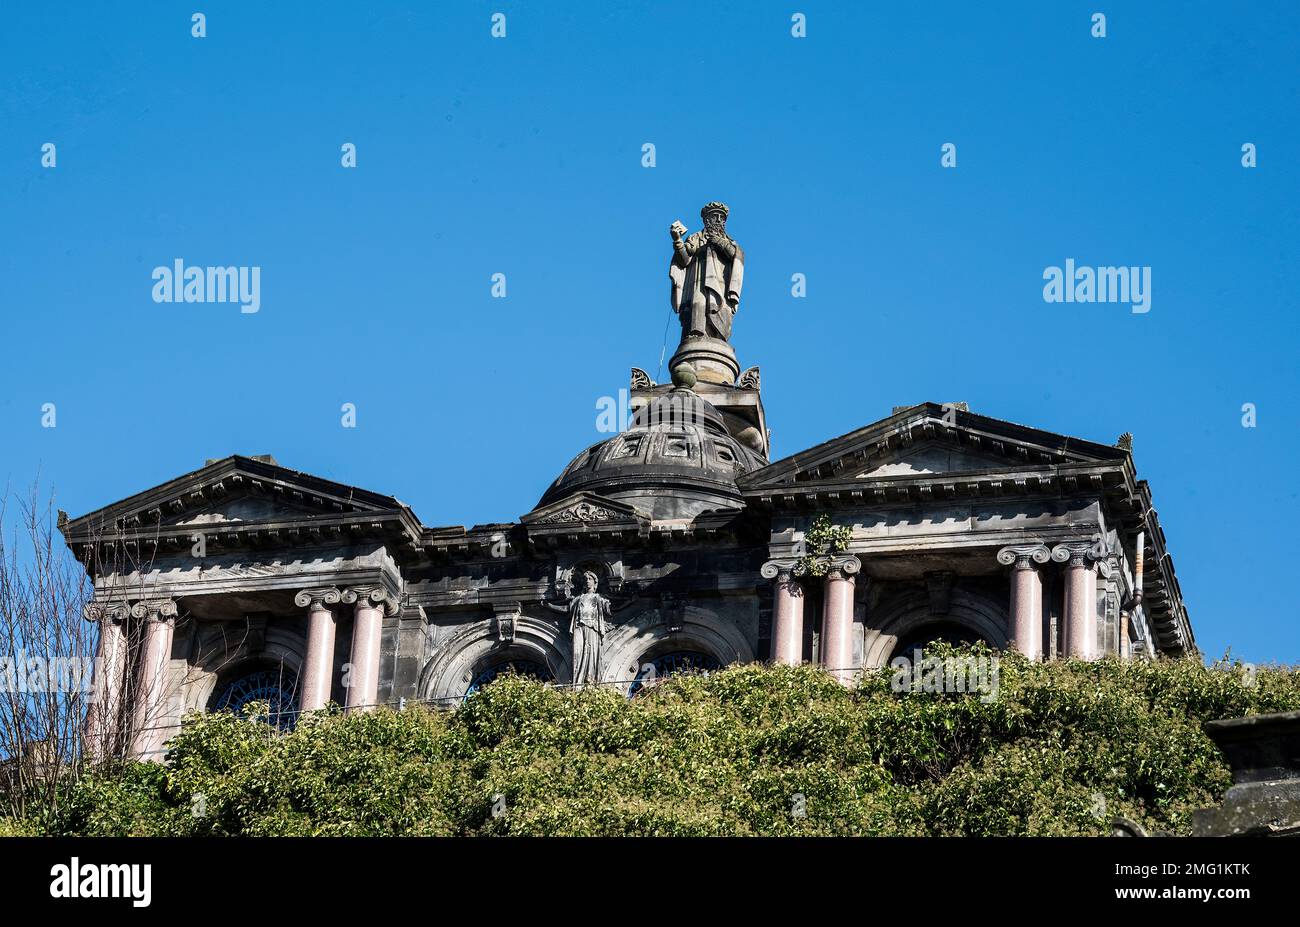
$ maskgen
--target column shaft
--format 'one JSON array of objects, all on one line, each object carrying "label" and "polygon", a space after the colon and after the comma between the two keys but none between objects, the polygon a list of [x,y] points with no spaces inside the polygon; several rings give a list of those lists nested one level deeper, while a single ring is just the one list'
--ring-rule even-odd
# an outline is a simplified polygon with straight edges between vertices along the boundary
[{"label": "column shaft", "polygon": [[833,568],[826,574],[825,595],[821,641],[822,664],[838,679],[846,684],[852,680],[854,674],[852,664],[853,595],[855,585],[853,576],[841,569]]},{"label": "column shaft", "polygon": [[308,618],[308,638],[302,678],[300,705],[301,711],[313,711],[323,708],[329,702],[333,677],[336,630],[336,617],[332,609],[319,599],[312,599]]},{"label": "column shaft", "polygon": [[133,757],[147,761],[161,762],[163,758],[162,749],[166,739],[165,720],[169,684],[168,673],[174,630],[173,622],[169,618],[150,615],[145,625],[136,680],[131,753]]},{"label": "column shaft", "polygon": [[1036,661],[1042,659],[1042,583],[1037,568],[1026,560],[1015,567],[1012,572],[1011,621],[1010,636],[1014,647],[1028,658]]},{"label": "column shaft", "polygon": [[120,746],[117,742],[122,692],[125,680],[127,643],[123,625],[108,616],[99,622],[100,632],[94,664],[93,699],[87,710],[84,731],[84,749],[88,757],[97,761],[109,758]]},{"label": "column shaft", "polygon": [[802,586],[788,571],[781,571],[774,585],[774,600],[772,642],[772,662],[794,666],[802,663],[804,615],[804,598]]},{"label": "column shaft", "polygon": [[350,660],[349,684],[347,689],[346,704],[349,709],[371,710],[376,703],[378,695],[378,678],[383,616],[383,608],[371,602],[368,596],[362,594],[356,601]]},{"label": "column shaft", "polygon": [[1088,660],[1096,657],[1097,618],[1096,613],[1096,586],[1095,569],[1089,564],[1077,558],[1071,561],[1066,571],[1066,612],[1065,616],[1066,630],[1066,651],[1068,656]]}]

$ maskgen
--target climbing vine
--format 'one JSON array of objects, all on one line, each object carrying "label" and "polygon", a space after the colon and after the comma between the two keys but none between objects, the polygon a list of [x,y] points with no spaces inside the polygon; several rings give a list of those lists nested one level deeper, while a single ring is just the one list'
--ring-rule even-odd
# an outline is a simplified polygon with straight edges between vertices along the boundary
[{"label": "climbing vine", "polygon": [[796,567],[796,574],[818,577],[826,575],[833,557],[846,550],[851,539],[852,531],[851,527],[833,525],[828,515],[823,514],[817,516],[804,536],[804,552]]}]

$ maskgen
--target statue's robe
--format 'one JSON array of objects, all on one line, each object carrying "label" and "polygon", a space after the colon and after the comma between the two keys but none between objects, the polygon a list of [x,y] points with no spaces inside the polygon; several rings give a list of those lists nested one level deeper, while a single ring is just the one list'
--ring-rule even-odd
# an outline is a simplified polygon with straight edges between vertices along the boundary
[{"label": "statue's robe", "polygon": [[572,680],[575,685],[595,684],[600,678],[600,654],[603,638],[608,629],[611,611],[609,601],[598,593],[585,593],[574,598],[570,604],[570,632],[573,643]]},{"label": "statue's robe", "polygon": [[670,265],[670,278],[672,285],[672,304],[681,321],[683,338],[703,336],[729,340],[733,317],[738,306],[743,280],[743,249],[736,243],[734,258],[729,258],[709,245],[707,235],[701,230],[683,239],[681,248],[674,248],[674,255]]}]

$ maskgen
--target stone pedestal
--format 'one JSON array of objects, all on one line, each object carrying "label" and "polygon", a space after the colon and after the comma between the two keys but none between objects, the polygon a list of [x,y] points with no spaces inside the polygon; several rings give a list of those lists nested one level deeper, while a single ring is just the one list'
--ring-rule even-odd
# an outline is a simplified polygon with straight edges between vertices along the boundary
[{"label": "stone pedestal", "polygon": [[730,385],[735,383],[740,371],[734,350],[730,344],[724,340],[703,336],[698,336],[685,339],[680,343],[668,366],[670,372],[682,363],[688,363],[694,370],[698,379],[707,383]]}]

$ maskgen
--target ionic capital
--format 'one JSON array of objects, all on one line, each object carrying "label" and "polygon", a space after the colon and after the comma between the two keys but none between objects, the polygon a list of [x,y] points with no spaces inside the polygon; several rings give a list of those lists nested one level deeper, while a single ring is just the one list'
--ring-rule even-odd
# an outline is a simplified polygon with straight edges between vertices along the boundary
[{"label": "ionic capital", "polygon": [[1091,540],[1083,541],[1072,541],[1056,545],[1051,552],[1052,559],[1061,563],[1067,563],[1071,567],[1088,567],[1107,556],[1106,546],[1098,535]]},{"label": "ionic capital", "polygon": [[171,598],[138,601],[132,604],[130,610],[131,617],[140,620],[167,623],[173,622],[179,612],[176,602]]},{"label": "ionic capital", "polygon": [[116,601],[112,602],[88,602],[83,607],[83,619],[93,623],[119,623],[125,621],[131,611],[130,605],[124,601]]},{"label": "ionic capital", "polygon": [[776,579],[783,583],[790,582],[799,572],[800,560],[796,558],[775,558],[764,563],[759,571],[763,578],[771,580]]},{"label": "ionic capital", "polygon": [[370,606],[383,608],[386,615],[391,616],[397,614],[399,607],[398,599],[383,586],[373,585],[358,585],[349,587],[341,591],[341,600],[346,603],[356,603],[361,606]]},{"label": "ionic capital", "polygon": [[1014,565],[1014,569],[1021,570],[1035,569],[1037,565],[1047,563],[1051,558],[1051,552],[1045,544],[1039,543],[1031,543],[1019,545],[1011,545],[1001,548],[996,555],[997,561],[1001,564],[1008,566]]},{"label": "ionic capital", "polygon": [[312,611],[322,610],[328,606],[337,604],[343,600],[343,591],[336,587],[320,587],[300,590],[295,596],[295,604],[299,607],[308,608]]},{"label": "ionic capital", "polygon": [[842,580],[850,578],[861,571],[861,561],[856,555],[840,555],[830,558],[826,575],[828,580]]}]

